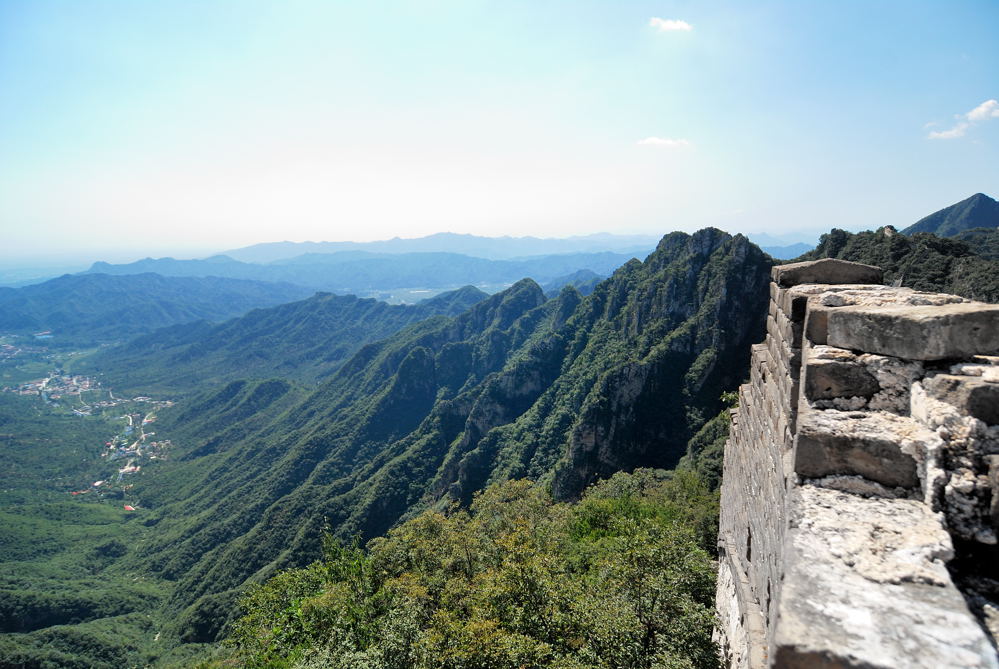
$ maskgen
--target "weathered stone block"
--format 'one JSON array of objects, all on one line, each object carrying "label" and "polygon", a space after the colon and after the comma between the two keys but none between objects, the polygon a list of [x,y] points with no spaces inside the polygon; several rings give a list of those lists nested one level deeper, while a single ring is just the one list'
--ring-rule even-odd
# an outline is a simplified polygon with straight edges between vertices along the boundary
[{"label": "weathered stone block", "polygon": [[898,357],[913,360],[933,360],[970,357],[976,354],[991,354],[999,351],[999,306],[980,303],[957,303],[937,306],[849,306],[831,309],[828,313],[828,328],[827,343],[832,346]]},{"label": "weathered stone block", "polygon": [[798,420],[795,441],[795,472],[806,478],[819,478],[832,475],[859,475],[889,487],[915,488],[918,484],[917,468],[913,455],[919,441],[932,441],[933,434],[911,419],[885,413],[868,413],[812,410],[803,413]]},{"label": "weathered stone block", "polygon": [[810,400],[816,400],[858,396],[869,398],[881,389],[877,379],[860,363],[818,359],[809,361],[804,368],[805,378],[804,385],[806,397]]},{"label": "weathered stone block", "polygon": [[928,396],[956,407],[961,412],[993,425],[999,424],[999,384],[990,382],[978,377],[939,374],[922,382]]},{"label": "weathered stone block", "polygon": [[824,284],[875,284],[882,283],[883,273],[881,269],[873,266],[836,259],[825,258],[819,260],[776,266],[772,269],[772,280],[783,288],[805,283]]},{"label": "weathered stone block", "polygon": [[997,663],[994,650],[952,582],[945,566],[953,551],[950,538],[935,514],[919,501],[899,499],[869,499],[833,490],[804,486],[793,490],[788,501],[789,527],[785,540],[785,572],[771,652],[771,666],[783,669],[827,669],[908,667],[926,669],[974,667],[995,669]]}]

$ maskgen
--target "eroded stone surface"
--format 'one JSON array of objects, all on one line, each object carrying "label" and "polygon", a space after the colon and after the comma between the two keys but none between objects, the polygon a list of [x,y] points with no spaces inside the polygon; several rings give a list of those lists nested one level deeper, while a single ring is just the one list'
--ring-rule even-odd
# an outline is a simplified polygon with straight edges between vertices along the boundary
[{"label": "eroded stone surface", "polygon": [[969,376],[945,374],[939,374],[924,381],[924,386],[929,396],[954,406],[961,412],[993,425],[999,424],[999,384],[982,379]]},{"label": "eroded stone surface", "polygon": [[858,475],[889,487],[913,488],[918,485],[915,455],[919,452],[918,442],[933,439],[933,434],[912,420],[886,413],[848,412],[833,410],[812,410],[800,417],[795,442],[795,472],[804,477],[820,478],[832,475]]},{"label": "eroded stone surface", "polygon": [[881,390],[878,380],[861,364],[851,361],[827,360],[818,359],[809,361],[804,370],[805,376],[805,393],[809,400],[816,400],[859,396],[869,398]]},{"label": "eroded stone surface", "polygon": [[997,543],[996,530],[992,523],[991,506],[994,490],[989,474],[989,455],[999,454],[999,426],[990,426],[977,418],[963,414],[958,407],[931,396],[924,387],[924,382],[915,382],[912,388],[912,417],[933,430],[940,442],[924,450],[924,488],[927,504],[945,514],[950,531],[956,536],[988,545]]},{"label": "eroded stone surface", "polygon": [[999,351],[999,306],[976,303],[956,303],[952,304],[919,306],[848,306],[829,310],[827,318],[827,341],[828,345],[913,360],[938,360],[968,357],[977,354],[990,354]]},{"label": "eroded stone surface", "polygon": [[867,499],[845,493],[804,485],[791,491],[789,501],[790,524],[786,540],[786,573],[773,645],[774,667],[913,667],[940,669],[954,667],[998,667],[995,652],[952,583],[944,564],[953,552],[950,539],[937,517],[918,501],[910,500]]}]

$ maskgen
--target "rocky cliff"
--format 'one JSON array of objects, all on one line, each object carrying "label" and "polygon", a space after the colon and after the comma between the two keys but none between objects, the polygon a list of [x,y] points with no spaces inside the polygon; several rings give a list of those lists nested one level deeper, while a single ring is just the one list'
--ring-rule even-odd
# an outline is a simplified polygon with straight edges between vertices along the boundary
[{"label": "rocky cliff", "polygon": [[730,667],[998,667],[995,642],[999,619],[999,583],[995,556],[999,484],[999,307],[948,295],[885,287],[877,267],[829,259],[773,268],[766,341],[753,347],[750,381],[742,387],[725,456],[719,541],[718,638]]}]

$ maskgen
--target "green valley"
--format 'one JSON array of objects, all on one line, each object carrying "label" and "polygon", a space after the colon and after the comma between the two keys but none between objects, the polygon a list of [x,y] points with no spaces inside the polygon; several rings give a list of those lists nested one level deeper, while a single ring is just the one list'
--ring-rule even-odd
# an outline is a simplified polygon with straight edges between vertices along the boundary
[{"label": "green valley", "polygon": [[[170,441],[165,457],[143,461],[123,499],[53,492],[63,503],[95,508],[62,541],[53,563],[102,559],[98,577],[130,602],[93,608],[92,619],[5,636],[4,643],[30,666],[41,666],[48,647],[39,639],[55,630],[104,638],[103,626],[128,626],[115,653],[162,662],[192,654],[232,630],[241,610],[235,605],[246,588],[288,568],[303,568],[332,545],[382,536],[398,523],[470,504],[480,492],[509,480],[534,479],[550,504],[563,505],[579,498],[590,485],[623,470],[681,467],[717,483],[718,439],[726,430],[721,394],[741,381],[750,344],[760,337],[770,260],[744,238],[709,229],[694,234],[668,234],[645,262],[630,261],[585,297],[568,285],[552,300],[529,278],[489,298],[470,290],[444,299],[443,314],[415,322],[381,340],[365,342],[314,387],[300,386],[288,368],[262,367],[272,378],[224,380],[215,388],[199,381],[200,392],[156,412],[155,439]],[[210,330],[231,337],[239,323],[259,323],[260,329],[246,328],[245,347],[275,324],[296,326],[325,313],[298,337],[259,338],[260,344],[307,342],[325,327],[349,326],[353,319],[403,313],[403,308],[320,295],[302,302],[257,312]],[[72,566],[36,582],[39,592],[53,595],[83,567]],[[691,529],[667,524],[641,530],[642,541]],[[253,374],[253,365],[222,356],[225,365]],[[141,352],[140,342],[170,335],[168,330],[128,344]],[[89,532],[90,523],[108,523],[109,532]],[[121,616],[149,616],[137,627]],[[317,350],[305,348],[301,360],[314,360]],[[101,416],[73,416],[84,425]],[[331,304],[347,304],[347,311],[329,311]],[[138,366],[131,387],[142,387]],[[107,348],[94,361],[111,359]],[[104,474],[86,469],[84,479]]]}]

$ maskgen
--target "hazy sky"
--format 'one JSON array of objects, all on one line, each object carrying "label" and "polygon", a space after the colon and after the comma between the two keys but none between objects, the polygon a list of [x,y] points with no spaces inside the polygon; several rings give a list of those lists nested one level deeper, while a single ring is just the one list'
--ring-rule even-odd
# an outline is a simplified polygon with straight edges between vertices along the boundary
[{"label": "hazy sky", "polygon": [[0,254],[2,262],[48,255],[191,254],[273,240],[363,240],[449,231],[491,234],[561,236],[599,231],[661,233],[713,225],[732,231],[792,232],[905,224],[978,191],[999,196],[999,2],[857,0],[762,2],[432,0],[279,2],[0,0]]}]

